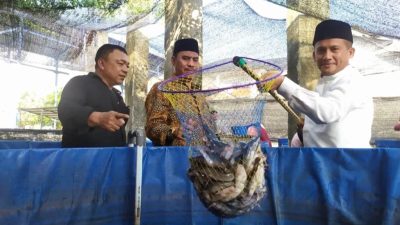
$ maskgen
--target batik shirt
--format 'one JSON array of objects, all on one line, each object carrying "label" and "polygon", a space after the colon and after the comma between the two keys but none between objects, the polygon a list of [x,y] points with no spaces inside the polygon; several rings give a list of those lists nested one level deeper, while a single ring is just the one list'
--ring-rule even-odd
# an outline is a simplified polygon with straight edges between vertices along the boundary
[{"label": "batik shirt", "polygon": [[185,142],[179,119],[178,119],[174,109],[170,102],[158,88],[159,83],[155,83],[151,89],[146,98],[145,104],[146,114],[147,114],[146,121],[145,132],[146,130],[146,136],[152,141],[154,146],[181,146],[185,145]]},{"label": "batik shirt", "polygon": [[[211,116],[208,105],[204,96],[198,94],[182,93],[169,94],[161,92],[158,88],[159,83],[153,84],[153,86],[147,96],[145,104],[146,112],[147,115],[145,128],[147,137],[152,140],[153,144],[156,146],[178,146],[199,144],[204,134],[203,131],[204,126],[213,127]],[[193,88],[189,83],[179,84],[179,90],[187,91]],[[175,87],[168,87],[172,89],[176,91]]]}]

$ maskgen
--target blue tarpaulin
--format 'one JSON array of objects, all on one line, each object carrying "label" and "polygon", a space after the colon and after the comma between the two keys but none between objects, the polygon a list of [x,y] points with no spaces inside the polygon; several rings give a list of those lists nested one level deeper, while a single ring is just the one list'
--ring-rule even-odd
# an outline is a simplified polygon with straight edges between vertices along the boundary
[{"label": "blue tarpaulin", "polygon": [[378,139],[374,141],[376,142],[375,143],[376,147],[389,148],[400,148],[400,139]]},{"label": "blue tarpaulin", "polygon": [[[188,149],[183,147],[144,148],[142,200],[142,224],[205,224],[209,225],[260,224],[310,225],[335,224],[400,224],[399,202],[400,196],[400,176],[399,172],[400,149],[393,148],[361,149],[264,148],[269,164],[266,175],[268,182],[268,194],[256,209],[245,215],[229,219],[222,219],[212,214],[203,206],[186,174],[188,167]],[[0,224],[114,224],[133,224],[134,216],[135,154],[132,148],[94,148],[76,149],[46,148],[27,148],[22,149],[0,148]]]},{"label": "blue tarpaulin", "polygon": [[53,141],[55,142],[49,141],[33,141],[15,140],[0,140],[0,149],[21,149],[40,148],[60,148],[61,146],[61,142],[59,142]]}]

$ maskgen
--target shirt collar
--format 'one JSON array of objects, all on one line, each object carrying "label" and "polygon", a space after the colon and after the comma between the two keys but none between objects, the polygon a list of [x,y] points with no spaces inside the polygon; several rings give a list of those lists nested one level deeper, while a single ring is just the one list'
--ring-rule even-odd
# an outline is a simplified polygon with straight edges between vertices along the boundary
[{"label": "shirt collar", "polygon": [[321,79],[328,81],[331,80],[337,79],[337,78],[342,76],[343,75],[348,73],[348,72],[351,68],[350,64],[349,66],[348,64],[344,69],[340,71],[335,74],[329,76],[325,76],[321,75]]},{"label": "shirt collar", "polygon": [[[97,79],[102,83],[109,89],[110,89],[97,73],[93,72],[89,72],[89,74],[88,75],[96,79]],[[115,89],[113,86],[111,89]]]}]

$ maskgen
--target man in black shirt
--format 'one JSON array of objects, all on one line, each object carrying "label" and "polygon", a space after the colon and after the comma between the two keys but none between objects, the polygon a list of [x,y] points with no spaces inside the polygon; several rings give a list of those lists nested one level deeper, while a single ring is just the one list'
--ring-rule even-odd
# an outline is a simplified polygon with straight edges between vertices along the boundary
[{"label": "man in black shirt", "polygon": [[101,147],[122,146],[126,145],[125,125],[129,117],[129,108],[125,105],[120,92],[112,86],[122,84],[128,72],[129,65],[129,61],[126,50],[121,46],[109,44],[105,44],[98,49],[95,59],[95,73],[91,72],[87,75],[78,76],[71,79],[66,85],[63,90],[58,108],[58,116],[63,126],[62,147]]}]

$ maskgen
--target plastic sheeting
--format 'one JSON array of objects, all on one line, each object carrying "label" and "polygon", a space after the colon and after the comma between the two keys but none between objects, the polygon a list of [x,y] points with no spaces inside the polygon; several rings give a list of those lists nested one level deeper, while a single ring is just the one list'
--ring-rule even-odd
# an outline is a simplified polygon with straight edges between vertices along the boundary
[{"label": "plastic sheeting", "polygon": [[134,182],[133,167],[134,153],[126,148],[88,149],[71,149],[50,148],[46,149],[0,149],[0,224],[33,224],[49,225],[62,224],[129,224],[133,219],[133,209],[132,205],[134,201],[133,186]]},{"label": "plastic sheeting", "polygon": [[27,149],[34,148],[61,148],[61,142],[43,141],[33,141],[5,140],[0,140],[0,149],[22,149],[29,148]]},{"label": "plastic sheeting", "polygon": [[375,145],[376,147],[389,148],[400,148],[400,139],[376,139],[375,141]]},{"label": "plastic sheeting", "polygon": [[[171,148],[145,148],[143,165],[142,210],[142,224],[211,224],[285,224],[289,225],[350,224],[400,224],[399,206],[400,192],[398,187],[400,180],[399,169],[400,149],[324,149],[264,148],[268,157],[269,167],[267,175],[269,191],[259,207],[246,215],[230,219],[218,218],[206,210],[199,200],[186,174],[188,166],[188,150],[182,146]],[[135,158],[134,150],[127,148],[98,148],[74,149],[46,148],[48,149],[0,149],[0,224],[133,224],[134,200],[134,166]]]}]

